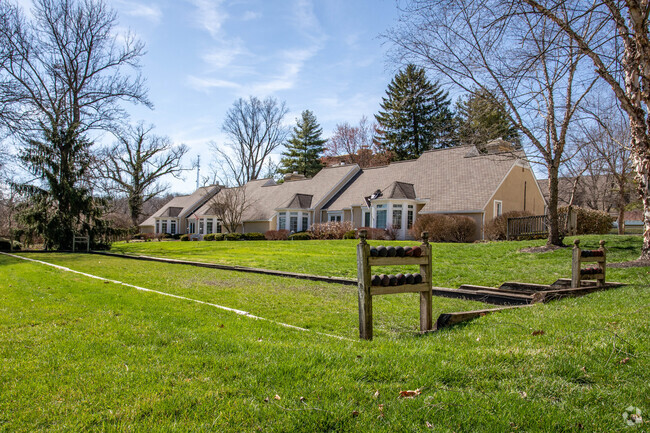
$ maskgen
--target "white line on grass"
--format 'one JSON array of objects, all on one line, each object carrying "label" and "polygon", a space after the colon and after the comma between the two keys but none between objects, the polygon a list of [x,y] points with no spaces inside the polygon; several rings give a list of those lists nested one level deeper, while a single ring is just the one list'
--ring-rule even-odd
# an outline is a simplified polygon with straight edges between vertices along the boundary
[{"label": "white line on grass", "polygon": [[213,307],[227,311],[253,319],[264,321],[295,330],[306,332],[312,332],[316,334],[329,337],[352,342],[358,342],[354,340],[344,337],[315,331],[257,316],[245,311],[219,305],[207,302],[189,298],[160,291],[146,288],[86,273],[78,271],[62,266],[46,262],[8,253],[0,252],[0,254],[53,267],[65,271],[85,276],[91,278],[118,284],[128,287],[134,288],[141,291],[149,292],[178,299],[189,301]]}]

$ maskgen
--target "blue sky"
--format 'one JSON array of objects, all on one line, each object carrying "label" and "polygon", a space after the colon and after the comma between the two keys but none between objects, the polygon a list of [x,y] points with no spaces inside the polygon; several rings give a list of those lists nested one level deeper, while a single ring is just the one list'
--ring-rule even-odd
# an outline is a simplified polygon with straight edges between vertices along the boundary
[{"label": "blue sky", "polygon": [[[200,153],[202,174],[206,172],[212,156],[208,144],[211,140],[221,145],[225,140],[221,127],[226,111],[237,98],[251,95],[261,97],[271,96],[285,102],[290,110],[285,122],[292,125],[303,110],[312,110],[323,128],[325,138],[329,136],[338,122],[357,123],[363,115],[372,118],[396,69],[386,62],[386,50],[379,35],[396,22],[398,12],[394,0],[142,0],[108,0],[118,13],[121,30],[131,29],[146,45],[142,72],[146,79],[154,110],[130,106],[131,120],[154,124],[157,135],[168,135],[174,142],[187,144],[190,148],[187,165]],[[171,181],[173,192],[191,192],[195,186],[196,172],[187,173],[185,182]]]}]

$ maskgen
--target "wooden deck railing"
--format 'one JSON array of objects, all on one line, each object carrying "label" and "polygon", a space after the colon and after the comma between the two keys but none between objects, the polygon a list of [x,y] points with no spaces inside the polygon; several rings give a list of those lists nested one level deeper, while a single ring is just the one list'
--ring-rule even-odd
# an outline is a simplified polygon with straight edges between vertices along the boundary
[{"label": "wooden deck railing", "polygon": [[531,216],[508,218],[507,223],[507,240],[516,239],[522,236],[535,236],[548,234],[547,215],[534,215],[536,216]]}]

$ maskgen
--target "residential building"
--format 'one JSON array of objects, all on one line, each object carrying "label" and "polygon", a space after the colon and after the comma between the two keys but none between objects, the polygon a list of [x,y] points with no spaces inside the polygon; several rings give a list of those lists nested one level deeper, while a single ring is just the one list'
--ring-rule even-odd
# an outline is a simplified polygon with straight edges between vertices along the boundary
[{"label": "residential building", "polygon": [[[361,168],[356,164],[346,164],[324,168],[311,179],[297,174],[288,175],[280,185],[271,179],[253,180],[242,187],[245,193],[245,207],[239,231],[245,233],[284,229],[294,232],[307,230],[312,224],[330,221],[351,221],[354,227],[392,228],[399,240],[410,238],[409,230],[421,214],[455,214],[468,216],[476,222],[477,230],[472,239],[483,239],[483,226],[488,221],[504,212],[515,210],[527,210],[535,214],[544,213],[545,200],[523,152],[506,146],[501,142],[481,152],[474,147],[456,147],[425,152],[418,159],[392,163],[381,167]],[[142,225],[155,223],[154,232],[170,232],[170,221],[175,217],[177,230],[199,236],[218,231],[220,227],[213,209],[222,191],[219,187],[208,187],[189,196],[175,198]]]}]

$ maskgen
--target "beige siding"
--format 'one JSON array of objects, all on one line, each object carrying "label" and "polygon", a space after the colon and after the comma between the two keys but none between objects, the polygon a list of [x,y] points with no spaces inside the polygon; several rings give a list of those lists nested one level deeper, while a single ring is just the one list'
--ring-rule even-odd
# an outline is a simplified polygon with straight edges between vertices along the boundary
[{"label": "beige siding", "polygon": [[355,228],[362,227],[362,214],[363,216],[362,208],[358,207],[354,207],[352,210],[352,217],[353,227]]},{"label": "beige siding", "polygon": [[[244,224],[245,232],[248,233],[256,232],[263,233],[263,234],[267,231],[271,229],[271,223],[269,222],[245,222]],[[272,228],[275,229],[276,225],[273,225]]]},{"label": "beige siding", "polygon": [[[494,213],[495,201],[502,201],[502,212],[517,211],[521,211],[526,210],[535,215],[540,215],[544,213],[545,202],[531,170],[523,167],[515,166],[507,176],[485,208],[485,218],[486,222],[494,218]],[[524,189],[527,193],[524,201]]]}]

